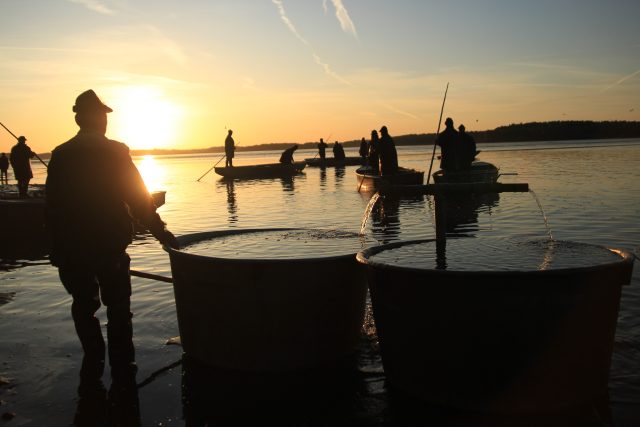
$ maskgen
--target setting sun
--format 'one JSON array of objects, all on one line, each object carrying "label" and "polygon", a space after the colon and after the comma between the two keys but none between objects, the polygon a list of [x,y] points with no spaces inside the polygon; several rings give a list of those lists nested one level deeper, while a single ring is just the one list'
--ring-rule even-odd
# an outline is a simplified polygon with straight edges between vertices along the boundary
[{"label": "setting sun", "polygon": [[127,86],[122,88],[117,88],[109,98],[109,105],[113,108],[114,112],[110,114],[110,136],[114,139],[124,142],[133,149],[167,148],[175,145],[177,133],[184,112],[181,107],[168,99],[159,88],[151,86]]}]

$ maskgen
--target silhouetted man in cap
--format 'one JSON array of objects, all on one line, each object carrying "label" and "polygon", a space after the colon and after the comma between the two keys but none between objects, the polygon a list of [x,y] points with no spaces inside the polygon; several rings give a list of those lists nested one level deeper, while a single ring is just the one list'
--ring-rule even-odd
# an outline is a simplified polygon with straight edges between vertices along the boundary
[{"label": "silhouetted man in cap", "polygon": [[460,142],[458,133],[454,127],[454,121],[450,118],[446,118],[445,123],[446,128],[443,132],[439,134],[436,140],[436,144],[441,147],[441,159],[440,168],[446,172],[449,171],[455,171],[460,169],[459,160],[459,149]]},{"label": "silhouetted man in cap", "polygon": [[397,151],[393,140],[389,134],[386,126],[382,126],[380,130],[379,150],[380,162],[380,175],[390,175],[398,172],[398,166]]},{"label": "silhouetted man in cap", "polygon": [[21,135],[18,139],[18,143],[12,147],[9,159],[14,172],[15,178],[17,182],[19,197],[24,198],[28,196],[28,188],[29,182],[33,176],[30,161],[35,155],[26,143],[27,138]]},{"label": "silhouetted man in cap", "polygon": [[319,151],[318,152],[319,156],[322,161],[324,161],[326,156],[326,149],[327,145],[323,140],[323,138],[320,138],[320,142],[317,145]]},{"label": "silhouetted man in cap", "polygon": [[135,385],[136,364],[132,336],[132,314],[130,310],[131,284],[129,266],[131,261],[125,250],[132,240],[134,218],[144,224],[161,243],[177,248],[177,241],[156,212],[156,207],[137,169],[133,163],[127,145],[106,138],[107,114],[113,110],[102,103],[94,91],[89,90],[79,95],[73,108],[76,122],[80,129],[77,135],[53,150],[48,169],[46,184],[47,224],[52,238],[51,263],[58,267],[61,282],[73,298],[71,310],[76,330],[84,351],[79,392],[83,387],[101,383],[105,357],[105,346],[99,320],[94,316],[102,301],[107,308],[107,332],[109,361],[114,382]]}]

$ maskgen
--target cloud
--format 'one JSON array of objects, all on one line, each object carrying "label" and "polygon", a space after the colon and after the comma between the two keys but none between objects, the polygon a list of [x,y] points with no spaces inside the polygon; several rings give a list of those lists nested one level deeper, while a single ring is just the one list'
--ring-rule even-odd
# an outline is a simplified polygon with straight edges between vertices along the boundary
[{"label": "cloud", "polygon": [[115,15],[116,12],[103,3],[97,0],[67,0],[68,2],[81,5],[88,9],[101,14],[110,15]]},{"label": "cloud", "polygon": [[640,70],[638,70],[620,79],[616,82],[602,89],[603,92],[621,84],[627,80],[628,80],[638,75],[640,75]]},{"label": "cloud", "polygon": [[[357,34],[355,26],[351,19],[347,10],[342,3],[342,0],[331,0],[334,6],[336,11],[336,16],[341,26],[342,30],[353,35],[353,36],[357,38]],[[326,3],[325,6],[324,4],[326,12]]]},{"label": "cloud", "polygon": [[323,68],[326,74],[345,84],[350,85],[351,83],[345,79],[340,76],[332,70],[328,64],[324,63],[318,55],[314,53],[313,55],[315,62]]}]

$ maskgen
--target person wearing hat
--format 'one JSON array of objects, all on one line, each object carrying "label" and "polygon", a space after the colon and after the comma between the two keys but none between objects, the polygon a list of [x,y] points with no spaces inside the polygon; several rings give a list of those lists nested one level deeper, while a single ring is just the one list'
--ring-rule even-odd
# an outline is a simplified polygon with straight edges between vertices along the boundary
[{"label": "person wearing hat", "polygon": [[34,157],[35,155],[26,143],[27,139],[23,136],[20,136],[16,145],[13,146],[11,150],[9,159],[14,172],[14,175],[17,182],[19,197],[24,198],[28,197],[28,185],[33,176],[30,159]]},{"label": "person wearing hat", "polygon": [[46,182],[47,227],[51,237],[50,263],[58,267],[60,280],[72,297],[71,313],[84,353],[80,374],[79,395],[84,390],[91,390],[102,385],[105,356],[105,345],[99,320],[95,315],[102,302],[106,307],[109,364],[111,368],[112,385],[123,384],[134,386],[137,369],[133,341],[132,314],[130,308],[131,284],[127,247],[132,241],[134,219],[140,221],[163,244],[177,249],[180,245],[156,212],[156,207],[129,153],[129,149],[125,144],[106,138],[107,116],[112,110],[101,101],[92,89],[79,94],[72,109],[80,131],[75,136],[52,151]]},{"label": "person wearing hat", "polygon": [[453,120],[450,117],[445,119],[445,130],[439,134],[436,140],[436,144],[441,147],[441,157],[440,168],[446,172],[449,171],[456,171],[460,169],[460,149],[459,151],[460,140],[459,135],[454,126]]},{"label": "person wearing hat", "polygon": [[394,141],[389,134],[386,126],[382,126],[380,130],[379,150],[380,164],[380,175],[389,175],[396,174],[398,170],[398,164],[397,153]]}]

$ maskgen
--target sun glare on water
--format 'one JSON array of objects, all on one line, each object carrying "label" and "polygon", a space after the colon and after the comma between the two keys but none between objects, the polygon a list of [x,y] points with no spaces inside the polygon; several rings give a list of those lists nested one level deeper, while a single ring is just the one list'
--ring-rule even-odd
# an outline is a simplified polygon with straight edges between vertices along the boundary
[{"label": "sun glare on water", "polygon": [[171,148],[176,145],[178,131],[183,114],[183,110],[180,106],[169,100],[159,88],[151,86],[127,86],[115,90],[112,98],[108,104],[114,111],[109,116],[109,132],[112,138],[125,143],[133,149]]},{"label": "sun glare on water", "polygon": [[137,167],[143,179],[148,190],[151,191],[164,190],[163,185],[165,177],[165,171],[157,162],[153,155],[146,155],[136,161]]}]

